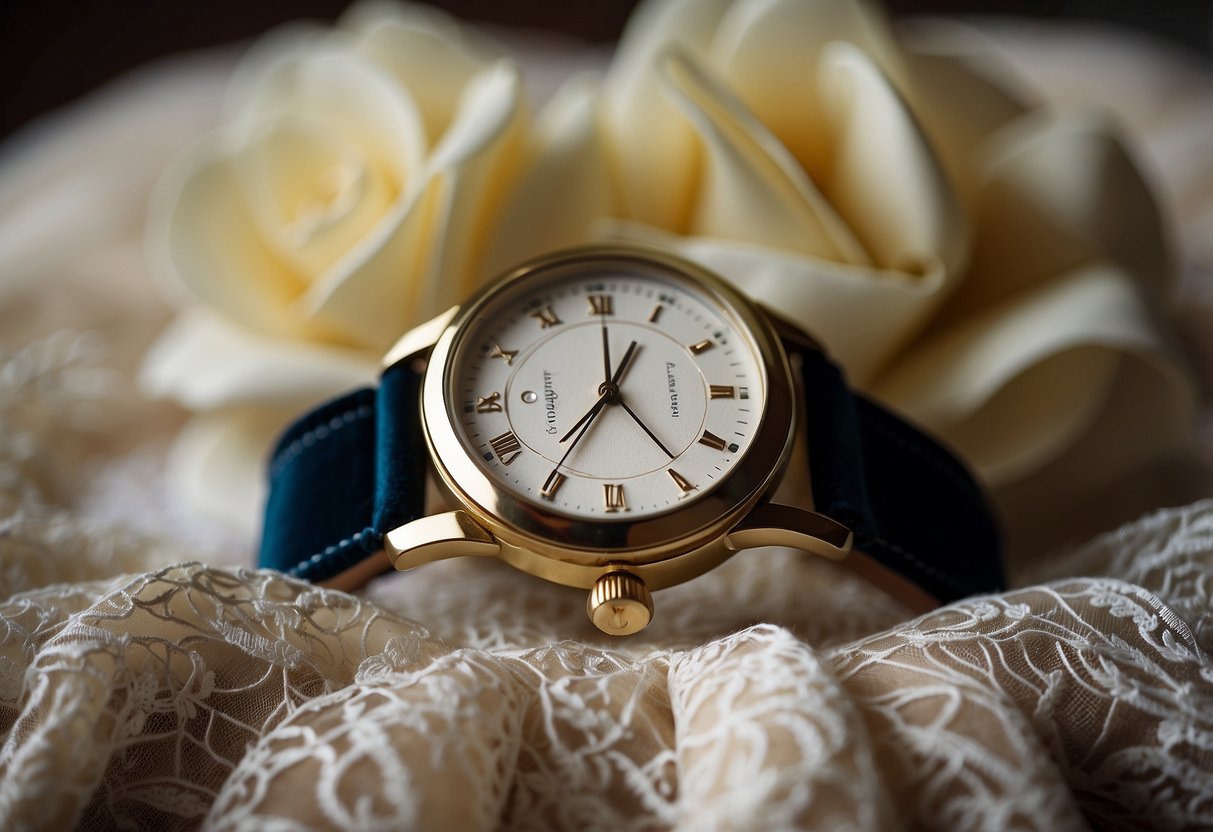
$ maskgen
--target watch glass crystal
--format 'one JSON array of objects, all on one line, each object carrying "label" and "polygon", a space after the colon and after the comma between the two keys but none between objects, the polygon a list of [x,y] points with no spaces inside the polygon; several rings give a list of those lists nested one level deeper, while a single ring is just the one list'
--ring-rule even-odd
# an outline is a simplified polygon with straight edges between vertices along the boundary
[{"label": "watch glass crystal", "polygon": [[459,336],[445,381],[448,415],[465,450],[491,479],[524,501],[549,513],[598,522],[631,521],[674,511],[710,493],[740,463],[764,416],[766,378],[754,338],[727,303],[705,285],[673,269],[643,261],[607,260],[541,269],[511,281],[489,296]]}]

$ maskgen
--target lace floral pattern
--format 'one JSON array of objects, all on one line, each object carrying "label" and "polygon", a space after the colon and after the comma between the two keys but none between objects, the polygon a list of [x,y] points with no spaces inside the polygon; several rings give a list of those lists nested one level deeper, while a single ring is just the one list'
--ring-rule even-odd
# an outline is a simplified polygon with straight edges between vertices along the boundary
[{"label": "lace floral pattern", "polygon": [[[413,622],[348,594],[317,589],[273,573],[185,564],[109,586],[101,583],[20,593],[3,606],[0,812],[13,824],[39,828],[127,823],[147,828],[336,828],[583,829],[888,828],[897,820],[917,829],[1083,828],[1083,815],[1110,829],[1202,828],[1213,822],[1207,774],[1213,751],[1213,670],[1189,625],[1147,589],[1113,579],[1071,579],[959,604],[829,651],[811,648],[787,627],[757,625],[686,650],[651,650],[635,655],[570,641],[534,648],[465,649],[436,638]],[[1213,521],[1213,503],[1170,514],[1177,528]],[[1181,532],[1167,549],[1192,551]]]}]

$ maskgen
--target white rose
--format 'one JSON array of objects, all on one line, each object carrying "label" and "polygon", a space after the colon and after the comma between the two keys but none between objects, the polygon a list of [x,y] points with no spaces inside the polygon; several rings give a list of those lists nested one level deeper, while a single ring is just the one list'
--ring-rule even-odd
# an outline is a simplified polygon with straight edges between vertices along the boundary
[{"label": "white rose", "polygon": [[[902,44],[868,3],[833,0],[659,0],[642,5],[630,22],[601,93],[602,168],[613,173],[614,191],[599,212],[620,217],[607,231],[672,247],[733,279],[742,289],[820,337],[858,385],[953,444],[994,487],[1015,522],[1062,509],[1061,495],[1089,495],[1184,437],[1192,407],[1192,389],[1163,320],[1153,312],[1171,274],[1158,208],[1109,121],[1095,114],[1042,111],[998,81],[991,47],[969,30],[941,25],[921,29],[917,40]],[[590,167],[596,150],[585,145],[581,165]]]},{"label": "white rose", "polygon": [[523,155],[528,113],[516,68],[446,15],[417,6],[365,5],[354,8],[334,29],[297,26],[270,34],[252,48],[233,77],[227,120],[216,132],[201,139],[168,170],[152,207],[149,234],[155,266],[174,277],[196,302],[164,334],[148,356],[141,381],[152,394],[174,398],[199,414],[184,430],[171,458],[174,468],[192,503],[222,513],[247,530],[255,523],[260,463],[272,436],[296,411],[356,385],[373,381],[379,356],[400,334],[460,301],[483,276],[485,239]]}]

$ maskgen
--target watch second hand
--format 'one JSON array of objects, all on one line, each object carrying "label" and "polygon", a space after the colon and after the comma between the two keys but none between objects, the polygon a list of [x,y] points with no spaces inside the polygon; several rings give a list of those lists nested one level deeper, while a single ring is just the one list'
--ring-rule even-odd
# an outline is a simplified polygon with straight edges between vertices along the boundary
[{"label": "watch second hand", "polygon": [[[590,418],[585,419],[580,431],[570,444],[553,470],[554,472],[559,470],[563,465],[582,437],[586,434],[593,423],[593,417],[600,411],[606,400],[607,395],[605,392],[587,416]],[[577,430],[576,425],[572,430]]]},{"label": "watch second hand", "polygon": [[622,397],[617,396],[616,401],[625,411],[644,431],[670,459],[674,459],[675,457],[640,418],[636,415],[623,399]]}]

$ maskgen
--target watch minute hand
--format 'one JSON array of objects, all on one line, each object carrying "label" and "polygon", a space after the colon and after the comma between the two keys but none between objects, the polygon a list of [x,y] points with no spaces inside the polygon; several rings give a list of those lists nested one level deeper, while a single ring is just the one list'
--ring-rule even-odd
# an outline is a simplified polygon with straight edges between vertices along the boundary
[{"label": "watch minute hand", "polygon": [[[630,344],[613,376],[609,379],[611,384],[618,385],[623,375],[635,353],[638,347],[638,342],[633,340]],[[616,390],[616,396],[618,391]]]},{"label": "watch minute hand", "polygon": [[637,415],[620,396],[616,400],[625,411],[657,445],[670,459],[676,458],[657,437],[651,430]]}]

